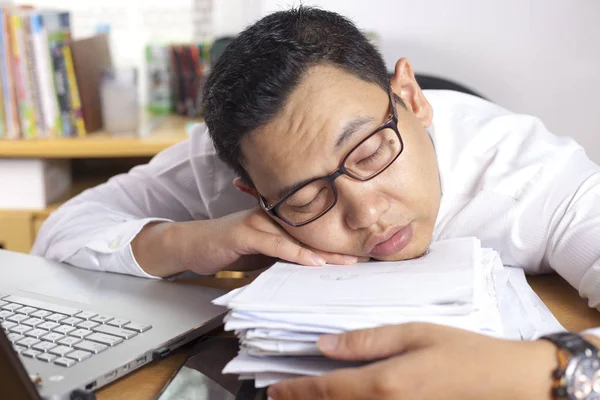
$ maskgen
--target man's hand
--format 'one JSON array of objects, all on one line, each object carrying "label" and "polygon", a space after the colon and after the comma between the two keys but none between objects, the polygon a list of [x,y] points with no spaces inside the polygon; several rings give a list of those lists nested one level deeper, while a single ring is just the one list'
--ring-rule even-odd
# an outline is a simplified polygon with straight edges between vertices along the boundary
[{"label": "man's hand", "polygon": [[263,268],[273,263],[276,259],[280,259],[308,266],[320,266],[326,263],[337,264],[352,264],[358,261],[357,257],[330,253],[305,247],[292,237],[259,208],[255,208],[228,215],[218,219],[177,223],[158,223],[147,226],[138,234],[132,243],[132,248],[137,261],[144,270],[150,274],[160,276],[167,276],[186,270],[190,270],[200,274],[212,274],[224,269],[246,270]]},{"label": "man's hand", "polygon": [[292,399],[320,400],[324,399],[433,400],[443,399],[478,400],[551,400],[552,372],[557,365],[555,347],[547,341],[522,342],[493,339],[482,335],[447,327],[421,323],[412,323],[351,332],[337,336],[322,336],[319,341],[320,350],[328,357],[343,360],[366,361],[379,360],[363,367],[343,369],[320,377],[300,378],[282,382],[269,388],[268,394],[273,400]]}]

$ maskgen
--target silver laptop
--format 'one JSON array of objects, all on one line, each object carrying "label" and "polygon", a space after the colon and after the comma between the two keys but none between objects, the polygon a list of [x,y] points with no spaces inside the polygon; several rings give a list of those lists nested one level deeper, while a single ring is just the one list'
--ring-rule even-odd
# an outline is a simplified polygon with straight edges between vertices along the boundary
[{"label": "silver laptop", "polygon": [[19,356],[29,375],[37,377],[39,394],[44,398],[68,399],[73,392],[82,391],[91,392],[154,360],[165,357],[174,349],[221,325],[225,309],[211,304],[211,300],[223,294],[221,290],[183,283],[133,277],[124,275],[84,270],[28,255],[0,250],[0,325]]}]

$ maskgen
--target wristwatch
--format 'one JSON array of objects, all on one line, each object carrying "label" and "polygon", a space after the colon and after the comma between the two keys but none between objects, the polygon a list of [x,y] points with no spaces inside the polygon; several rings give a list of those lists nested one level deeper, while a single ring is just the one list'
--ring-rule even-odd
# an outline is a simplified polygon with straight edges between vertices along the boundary
[{"label": "wristwatch", "polygon": [[598,354],[598,348],[578,334],[569,332],[562,332],[543,336],[539,339],[547,340],[555,344],[558,349],[558,366],[553,375],[554,381],[552,394],[555,399],[584,400],[600,400],[600,358]]}]

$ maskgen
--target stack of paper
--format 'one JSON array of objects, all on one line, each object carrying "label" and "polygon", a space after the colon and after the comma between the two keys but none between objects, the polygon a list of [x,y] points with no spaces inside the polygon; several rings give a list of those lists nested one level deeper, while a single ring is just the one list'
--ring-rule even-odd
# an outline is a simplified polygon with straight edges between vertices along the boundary
[{"label": "stack of paper", "polygon": [[[315,342],[323,334],[415,321],[437,323],[499,337],[520,338],[524,336],[519,326],[504,321],[499,310],[513,306],[499,298],[499,292],[512,297],[514,293],[509,291],[510,277],[496,253],[488,249],[482,249],[476,238],[459,238],[432,243],[429,253],[418,259],[396,262],[371,262],[348,266],[303,267],[294,264],[278,263],[263,273],[248,286],[233,291],[214,301],[231,309],[225,320],[225,330],[234,330],[241,343],[239,355],[226,366],[223,372],[239,374],[242,379],[255,379],[257,387],[269,385],[280,380],[301,375],[319,375],[337,368],[350,366],[347,362],[334,361],[321,357]],[[530,324],[527,334],[536,334],[536,327]],[[497,278],[503,283],[500,287],[496,282]]]}]

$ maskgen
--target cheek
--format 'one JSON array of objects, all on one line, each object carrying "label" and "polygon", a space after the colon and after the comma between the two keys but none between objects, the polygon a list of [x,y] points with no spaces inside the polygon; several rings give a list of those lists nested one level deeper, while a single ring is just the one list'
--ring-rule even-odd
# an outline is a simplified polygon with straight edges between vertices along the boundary
[{"label": "cheek", "polygon": [[332,252],[344,252],[349,246],[349,239],[345,234],[345,229],[336,220],[337,211],[335,208],[317,220],[303,227],[295,228],[288,226],[284,228],[291,236],[310,247],[321,250]]},{"label": "cheek", "polygon": [[416,140],[406,144],[404,151],[386,173],[386,177],[389,183],[387,185],[390,189],[390,196],[397,200],[410,210],[417,212],[423,216],[427,216],[435,212],[439,198],[439,180],[435,155],[430,143],[426,143],[421,140]]}]

